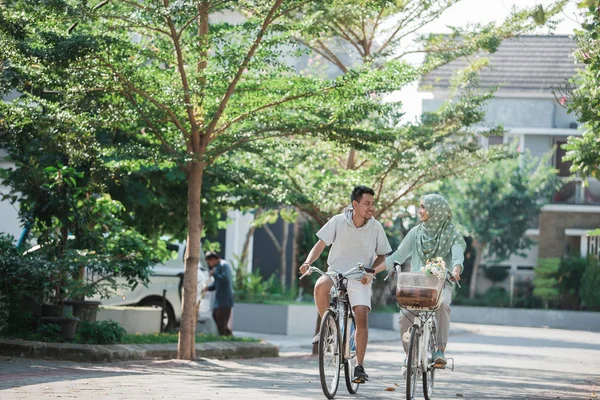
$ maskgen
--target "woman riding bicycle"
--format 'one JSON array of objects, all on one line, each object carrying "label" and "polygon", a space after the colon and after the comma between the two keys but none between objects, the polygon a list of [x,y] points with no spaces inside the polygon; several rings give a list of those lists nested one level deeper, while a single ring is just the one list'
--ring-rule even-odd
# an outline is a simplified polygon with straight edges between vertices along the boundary
[{"label": "woman riding bicycle", "polygon": [[[396,251],[386,258],[385,265],[388,270],[393,270],[395,261],[401,264],[411,257],[411,271],[416,272],[420,271],[422,266],[429,260],[439,257],[443,258],[447,266],[453,265],[452,274],[452,279],[459,282],[462,271],[466,246],[464,239],[451,222],[452,215],[449,204],[442,196],[435,194],[430,194],[422,197],[418,214],[422,222],[411,230],[400,244]],[[446,284],[442,293],[442,304],[436,312],[437,340],[439,350],[434,355],[434,363],[440,365],[446,365],[446,360],[444,352],[447,344],[450,321],[450,307],[452,292],[452,285]],[[409,313],[400,313],[400,323],[401,337],[413,324],[413,315]],[[403,341],[404,350],[408,354],[408,344]]]}]

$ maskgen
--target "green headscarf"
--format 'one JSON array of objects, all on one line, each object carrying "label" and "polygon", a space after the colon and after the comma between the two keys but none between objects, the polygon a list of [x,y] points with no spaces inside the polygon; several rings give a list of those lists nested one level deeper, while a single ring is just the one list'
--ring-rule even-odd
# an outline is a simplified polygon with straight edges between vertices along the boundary
[{"label": "green headscarf", "polygon": [[464,249],[466,249],[466,243],[463,237],[451,222],[452,215],[449,204],[442,196],[435,194],[430,194],[422,197],[425,210],[430,218],[416,227],[417,231],[415,240],[417,253],[420,258],[424,263],[428,260],[438,257],[445,258],[450,252],[453,245],[458,244]]}]

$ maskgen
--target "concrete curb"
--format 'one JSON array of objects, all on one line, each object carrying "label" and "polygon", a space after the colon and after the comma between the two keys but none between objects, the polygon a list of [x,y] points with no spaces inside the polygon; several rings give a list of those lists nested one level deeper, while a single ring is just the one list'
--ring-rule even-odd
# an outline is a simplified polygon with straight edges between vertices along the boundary
[{"label": "concrete curb", "polygon": [[[0,355],[5,356],[89,362],[107,362],[129,360],[137,360],[150,358],[175,359],[177,355],[177,344],[114,345],[95,345],[64,343],[57,343],[39,342],[16,339],[0,339]],[[196,344],[196,354],[197,358],[227,359],[236,358],[279,357],[279,347],[266,342],[209,342]]]}]

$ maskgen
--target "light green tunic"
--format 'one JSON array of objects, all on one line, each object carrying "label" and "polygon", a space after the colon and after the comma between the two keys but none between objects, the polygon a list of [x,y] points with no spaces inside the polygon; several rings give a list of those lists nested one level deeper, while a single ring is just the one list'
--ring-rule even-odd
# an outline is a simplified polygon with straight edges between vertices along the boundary
[{"label": "light green tunic", "polygon": [[[396,251],[386,258],[385,263],[387,270],[392,270],[394,262],[403,263],[410,257],[411,259],[411,271],[415,272],[419,272],[426,260],[421,260],[414,244],[416,237],[417,228],[413,228],[401,242]],[[459,244],[453,244],[451,250],[444,258],[445,263],[448,270],[452,271],[453,267],[457,265],[461,265],[461,274],[462,272],[464,257],[464,248]]]}]

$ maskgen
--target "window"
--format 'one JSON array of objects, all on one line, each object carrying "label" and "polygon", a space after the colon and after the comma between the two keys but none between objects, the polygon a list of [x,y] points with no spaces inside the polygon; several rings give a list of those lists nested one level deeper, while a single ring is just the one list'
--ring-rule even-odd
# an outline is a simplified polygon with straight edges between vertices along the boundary
[{"label": "window", "polygon": [[504,143],[504,136],[489,136],[488,139],[488,146],[501,145]]},{"label": "window", "polygon": [[559,177],[567,177],[571,176],[570,168],[573,162],[569,161],[563,161],[563,157],[565,156],[566,152],[561,146],[567,142],[565,141],[555,141],[556,148],[555,161],[555,168],[559,171],[558,174]]}]

